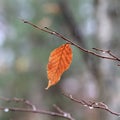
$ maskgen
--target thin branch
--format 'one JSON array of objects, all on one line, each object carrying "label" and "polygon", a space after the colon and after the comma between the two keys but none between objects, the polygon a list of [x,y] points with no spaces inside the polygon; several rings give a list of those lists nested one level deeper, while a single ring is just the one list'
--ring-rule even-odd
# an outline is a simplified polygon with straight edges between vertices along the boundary
[{"label": "thin branch", "polygon": [[71,94],[67,94],[63,92],[62,92],[64,96],[75,102],[79,103],[84,106],[89,108],[90,109],[97,108],[102,109],[114,115],[119,116],[120,116],[120,113],[115,112],[110,109],[109,108],[107,105],[102,102],[88,101],[82,99],[78,99],[74,98]]},{"label": "thin branch", "polygon": [[47,115],[53,116],[60,117],[70,120],[75,120],[71,115],[71,114],[64,111],[56,105],[54,105],[54,106],[58,112],[54,112],[45,110],[37,109],[35,105],[33,105],[30,101],[19,98],[17,98],[9,99],[4,97],[0,97],[0,99],[6,102],[15,102],[19,103],[17,102],[23,103],[32,107],[32,109],[23,108],[15,107],[0,107],[0,111],[1,110],[5,112],[10,112],[8,111],[15,112],[24,112],[35,113]]},{"label": "thin branch", "polygon": [[115,61],[119,61],[120,63],[120,59],[117,57],[116,57],[112,54],[110,53],[112,52],[109,53],[110,57],[101,55],[97,53],[90,50],[88,50],[78,45],[69,39],[65,37],[61,34],[49,28],[45,27],[46,28],[41,28],[34,24],[28,21],[22,19],[23,22],[32,26],[42,31],[46,32],[50,34],[55,35],[55,36],[60,38],[67,42],[71,43],[72,45],[76,47],[80,50],[86,53],[96,56],[100,58],[107,59]]},{"label": "thin branch", "polygon": [[55,116],[64,117],[65,118],[63,115],[55,112],[46,111],[38,109],[38,110],[29,109],[21,108],[11,108],[13,107],[10,108],[0,107],[0,110],[5,111],[7,109],[9,110],[7,111],[20,112],[26,112],[37,113],[50,115]]},{"label": "thin branch", "polygon": [[52,106],[60,113],[64,114],[64,111],[59,107],[55,104]]},{"label": "thin branch", "polygon": [[114,55],[111,51],[112,50],[104,50],[96,48],[92,48],[95,50],[103,53],[106,53],[110,56],[114,58],[118,61],[120,61],[120,58]]},{"label": "thin branch", "polygon": [[20,98],[17,98],[15,97],[11,99],[6,98],[4,97],[0,97],[0,101],[1,100],[8,102],[12,102],[23,103],[29,106],[34,110],[36,110],[35,104],[34,106],[30,101]]},{"label": "thin branch", "polygon": [[61,108],[54,104],[53,106],[57,111],[65,116],[67,116],[67,118],[69,118],[71,120],[75,120],[71,115],[70,113],[64,112]]},{"label": "thin branch", "polygon": [[69,120],[76,120],[74,119],[67,114],[69,113],[64,112],[64,114],[59,113],[55,112],[47,111],[38,109],[36,110],[31,109],[19,108],[11,108],[13,107],[10,108],[0,107],[0,111],[1,110],[5,112],[10,112],[8,111],[15,112],[25,112],[34,113],[43,114],[47,115],[60,117],[65,118]]}]

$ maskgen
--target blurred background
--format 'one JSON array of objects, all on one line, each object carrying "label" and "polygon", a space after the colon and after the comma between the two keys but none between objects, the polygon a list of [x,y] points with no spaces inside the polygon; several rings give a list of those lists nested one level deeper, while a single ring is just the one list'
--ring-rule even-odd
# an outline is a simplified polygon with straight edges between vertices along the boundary
[{"label": "blurred background", "polygon": [[[120,67],[117,66],[117,62],[112,61],[98,58],[94,56],[84,53],[78,49],[72,46],[73,52],[73,59],[72,64],[69,70],[64,73],[60,81],[57,85],[52,87],[46,91],[45,89],[47,85],[46,64],[47,64],[49,55],[51,51],[65,42],[61,39],[47,33],[45,33],[34,28],[29,25],[23,23],[20,19],[24,19],[30,21],[35,24],[39,26],[43,27],[47,26],[53,29],[74,41],[79,45],[87,49],[92,49],[93,47],[108,50],[110,49],[114,54],[120,57],[120,1],[118,0],[49,0],[0,0],[0,97],[12,98],[16,97],[30,100],[31,102],[39,108],[45,110],[55,111],[52,105],[56,104],[65,111],[70,113],[78,120],[118,120],[119,118],[106,112],[106,111],[95,109],[96,110],[91,110],[71,101],[60,94],[61,88],[68,93],[72,94],[76,98],[81,98],[87,100],[94,100],[103,102],[109,106],[113,111],[120,112]],[[63,120],[63,118],[53,117],[46,115],[27,113],[9,112],[7,113],[0,111],[0,119],[3,120]],[[0,100],[0,106],[13,107],[26,107],[20,104],[8,103]]]}]

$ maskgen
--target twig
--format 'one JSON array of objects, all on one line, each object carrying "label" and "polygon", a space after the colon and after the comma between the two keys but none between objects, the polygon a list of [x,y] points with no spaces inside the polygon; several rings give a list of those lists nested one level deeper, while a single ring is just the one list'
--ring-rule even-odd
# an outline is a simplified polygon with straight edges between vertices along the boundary
[{"label": "twig", "polygon": [[22,20],[23,22],[32,26],[40,30],[48,33],[56,36],[62,39],[67,42],[71,43],[71,44],[79,49],[84,52],[98,57],[100,58],[107,59],[115,61],[119,61],[120,63],[120,59],[118,57],[114,57],[113,53],[112,55],[111,52],[109,53],[111,57],[105,56],[98,54],[97,53],[90,50],[88,50],[78,45],[69,39],[65,37],[61,34],[49,28],[45,27],[46,28],[41,28],[34,24],[30,22],[23,19]]},{"label": "twig", "polygon": [[70,116],[69,115],[68,113],[64,112],[64,114],[59,113],[55,112],[47,111],[38,109],[34,110],[32,109],[18,108],[14,108],[10,107],[12,108],[6,108],[8,107],[4,108],[6,107],[0,107],[0,111],[1,110],[5,112],[10,112],[8,111],[15,112],[24,112],[35,113],[48,115],[60,117],[65,118],[69,120],[76,120],[74,119]]},{"label": "twig", "polygon": [[65,116],[67,116],[67,118],[69,118],[71,120],[75,120],[71,115],[70,113],[64,112],[61,108],[54,104],[53,106],[57,111]]},{"label": "twig", "polygon": [[17,98],[15,97],[11,99],[6,98],[4,97],[0,97],[1,100],[8,102],[16,102],[23,103],[29,106],[34,110],[36,110],[35,104],[34,106],[30,101],[20,98]]},{"label": "twig", "polygon": [[64,114],[64,111],[55,104],[52,106],[60,113]]},{"label": "twig", "polygon": [[92,48],[95,50],[103,53],[106,53],[110,56],[114,58],[118,61],[120,61],[120,58],[114,55],[111,51],[112,50],[104,50],[96,48]]},{"label": "twig", "polygon": [[90,109],[97,108],[105,110],[114,115],[119,116],[120,116],[120,113],[115,112],[110,109],[109,108],[107,105],[102,102],[88,101],[86,101],[82,99],[77,99],[72,96],[73,95],[67,94],[63,92],[63,95],[73,101],[79,103],[84,106],[90,108]]},{"label": "twig", "polygon": [[18,102],[16,103],[20,102],[23,103],[32,107],[32,109],[23,108],[13,107],[0,107],[0,111],[1,110],[5,112],[10,112],[8,111],[15,112],[24,112],[35,113],[48,115],[53,116],[60,117],[70,120],[75,120],[71,115],[71,114],[66,112],[61,109],[56,105],[54,105],[54,106],[58,112],[54,112],[45,110],[37,109],[35,105],[34,105],[28,100],[26,100],[19,98],[7,99],[9,98],[0,97],[1,100],[8,102]]},{"label": "twig", "polygon": [[[53,116],[57,116],[61,117],[66,118],[65,116],[59,113],[47,111],[41,110],[40,109],[36,110],[29,109],[17,108],[10,108],[0,107],[0,110],[7,112],[4,110],[8,109],[7,113],[8,112],[10,111],[17,112],[24,112],[37,113],[44,114],[47,115],[45,114]],[[68,118],[67,117],[67,119],[68,119]]]}]

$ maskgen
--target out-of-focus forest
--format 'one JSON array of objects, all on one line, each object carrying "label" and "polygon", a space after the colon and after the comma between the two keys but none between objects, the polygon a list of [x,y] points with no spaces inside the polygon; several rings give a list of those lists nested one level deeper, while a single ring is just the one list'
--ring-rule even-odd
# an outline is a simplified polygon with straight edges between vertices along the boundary
[{"label": "out-of-focus forest", "polygon": [[[48,81],[46,71],[46,67],[48,60],[50,52],[65,42],[61,39],[47,33],[38,30],[22,22],[21,19],[24,19],[30,21],[35,24],[42,27],[48,27],[53,29],[74,41],[79,45],[87,49],[98,48],[106,50],[110,50],[116,55],[120,58],[120,1],[118,0],[0,0],[0,97],[12,98],[16,97],[25,99],[29,100],[40,109],[54,111],[52,105],[56,104],[66,111],[72,114],[76,120],[118,120],[119,118],[103,110],[95,109],[91,110],[84,107],[71,101],[60,94],[60,88],[78,98],[82,98],[88,100],[94,100],[103,102],[109,106],[113,111],[120,112],[120,67],[117,66],[117,62],[112,61],[99,58],[83,52],[76,48],[77,47],[72,46],[73,52],[73,60],[71,66],[68,71],[64,73],[59,83],[48,90],[45,90]],[[39,114],[30,113],[8,112],[6,113],[0,110],[0,119],[3,120],[63,120],[63,118]],[[0,106],[13,107],[19,106],[22,107],[24,106],[20,104],[11,103],[7,103],[0,99]]]}]

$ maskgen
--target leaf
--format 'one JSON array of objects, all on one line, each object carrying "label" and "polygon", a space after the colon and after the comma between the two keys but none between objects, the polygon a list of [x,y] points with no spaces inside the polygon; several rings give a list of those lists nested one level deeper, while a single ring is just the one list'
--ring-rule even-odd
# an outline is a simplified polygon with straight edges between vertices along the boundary
[{"label": "leaf", "polygon": [[47,67],[47,71],[48,79],[49,80],[48,85],[46,89],[47,89],[52,86],[54,85],[60,80],[61,76],[63,73],[65,71],[69,68],[72,61],[72,52],[71,45],[69,43],[65,43],[67,44],[64,44],[52,51],[50,55],[49,60]]}]

